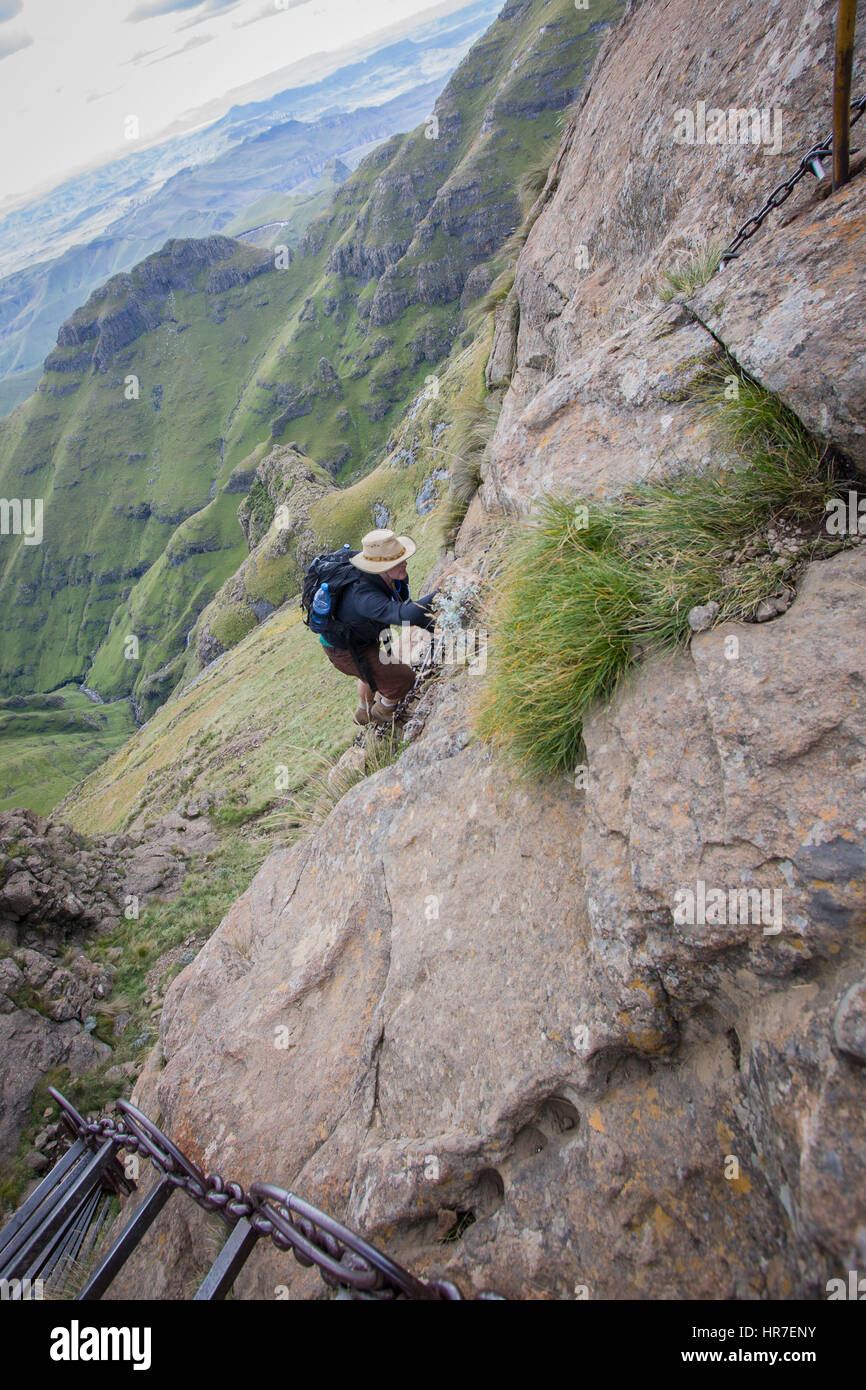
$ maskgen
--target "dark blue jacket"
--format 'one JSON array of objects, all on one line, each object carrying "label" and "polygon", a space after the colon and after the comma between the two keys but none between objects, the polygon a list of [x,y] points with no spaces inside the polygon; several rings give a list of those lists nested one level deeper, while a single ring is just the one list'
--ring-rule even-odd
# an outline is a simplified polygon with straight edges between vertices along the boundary
[{"label": "dark blue jacket", "polygon": [[361,646],[377,645],[384,630],[407,623],[429,630],[434,628],[434,618],[428,607],[436,591],[415,601],[411,600],[408,580],[394,581],[396,593],[382,576],[359,571],[359,580],[340,595],[334,617],[351,628]]}]

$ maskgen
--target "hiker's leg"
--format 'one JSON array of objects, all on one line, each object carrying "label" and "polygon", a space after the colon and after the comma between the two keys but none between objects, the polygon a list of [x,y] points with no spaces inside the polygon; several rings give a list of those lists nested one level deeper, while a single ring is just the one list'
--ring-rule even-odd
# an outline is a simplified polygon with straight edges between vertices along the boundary
[{"label": "hiker's leg", "polygon": [[370,647],[364,654],[367,660],[380,697],[382,697],[386,705],[396,705],[406,697],[413,687],[415,680],[415,673],[412,667],[406,664],[384,663],[380,659],[378,647]]},{"label": "hiker's leg", "polygon": [[[407,695],[414,685],[415,674],[411,666],[403,664],[383,663],[380,658],[378,645],[370,645],[361,653],[367,662],[379,693],[389,702],[398,703]],[[341,673],[357,676],[357,667],[351,654],[345,650],[324,647],[323,649],[331,662]],[[373,692],[367,683],[359,679],[358,684],[359,701],[364,705],[373,701]]]},{"label": "hiker's leg", "polygon": [[[354,659],[349,651],[325,646],[323,650],[337,670],[346,675],[358,677],[358,669]],[[373,693],[368,684],[362,679],[357,679],[359,699],[363,702],[370,703],[373,698]]]},{"label": "hiker's leg", "polygon": [[[331,662],[341,673],[353,676],[358,676],[357,666],[351,654],[347,650],[325,647],[325,652]],[[374,699],[374,693],[367,682],[360,678],[357,681],[358,698],[359,702],[355,717],[355,722],[364,725],[368,720],[368,711]]]}]

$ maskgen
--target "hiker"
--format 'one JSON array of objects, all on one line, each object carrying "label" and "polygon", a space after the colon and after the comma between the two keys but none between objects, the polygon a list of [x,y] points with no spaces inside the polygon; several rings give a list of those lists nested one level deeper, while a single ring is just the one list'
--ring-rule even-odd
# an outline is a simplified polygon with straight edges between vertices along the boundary
[{"label": "hiker", "polygon": [[360,572],[356,580],[340,590],[333,614],[337,627],[348,630],[355,650],[337,644],[331,635],[320,633],[320,640],[331,663],[344,674],[358,676],[359,705],[353,719],[359,724],[390,722],[399,703],[408,695],[414,684],[414,671],[409,664],[381,661],[379,647],[381,639],[390,627],[411,624],[431,631],[435,624],[430,607],[435,591],[413,602],[410,596],[406,562],[416,551],[416,544],[407,536],[398,536],[388,529],[377,529],[364,535],[360,552],[348,555],[348,562]]}]

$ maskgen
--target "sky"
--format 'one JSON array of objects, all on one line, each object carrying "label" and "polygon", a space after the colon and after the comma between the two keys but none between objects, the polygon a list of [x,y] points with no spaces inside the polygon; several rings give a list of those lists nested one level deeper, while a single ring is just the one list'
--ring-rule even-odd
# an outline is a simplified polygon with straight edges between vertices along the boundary
[{"label": "sky", "polygon": [[80,168],[131,152],[129,132],[137,131],[141,144],[150,143],[182,116],[196,123],[191,114],[235,89],[319,52],[336,53],[433,7],[435,0],[0,0],[0,202],[63,180]]}]

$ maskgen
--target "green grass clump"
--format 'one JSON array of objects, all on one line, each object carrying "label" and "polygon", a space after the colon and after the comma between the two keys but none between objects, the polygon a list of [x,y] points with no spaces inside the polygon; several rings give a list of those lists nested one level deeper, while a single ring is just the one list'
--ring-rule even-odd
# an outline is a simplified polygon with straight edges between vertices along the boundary
[{"label": "green grass clump", "polygon": [[450,482],[448,498],[442,514],[441,529],[443,543],[446,549],[453,547],[457,534],[471,502],[481,483],[481,468],[483,456],[495,429],[501,405],[501,396],[494,394],[488,394],[482,384],[479,395],[455,406],[452,416],[453,424],[448,443],[448,453],[450,461]]},{"label": "green grass clump", "polygon": [[525,206],[531,206],[540,195],[547,181],[550,164],[550,159],[534,168],[526,171],[518,180],[518,189],[521,199]]},{"label": "green grass clump", "polygon": [[667,283],[659,288],[660,297],[666,302],[672,300],[678,293],[688,298],[709,281],[719,267],[723,247],[721,243],[712,242],[695,250],[688,260],[678,264],[671,269],[663,272],[664,279]]},{"label": "green grass clump", "polygon": [[494,635],[490,675],[477,716],[480,735],[510,751],[528,770],[540,774],[562,773],[580,762],[583,718],[594,701],[609,699],[628,667],[640,656],[684,645],[690,635],[688,613],[711,600],[720,604],[716,622],[752,617],[759,601],[789,582],[804,556],[777,556],[766,539],[767,528],[781,522],[809,530],[819,545],[820,526],[832,473],[832,459],[779,400],[739,375],[734,399],[724,399],[721,372],[706,402],[724,444],[735,457],[730,464],[640,485],[606,505],[548,495],[534,518],[514,525],[490,617]]}]

